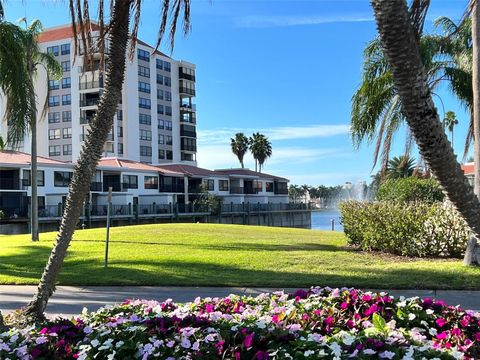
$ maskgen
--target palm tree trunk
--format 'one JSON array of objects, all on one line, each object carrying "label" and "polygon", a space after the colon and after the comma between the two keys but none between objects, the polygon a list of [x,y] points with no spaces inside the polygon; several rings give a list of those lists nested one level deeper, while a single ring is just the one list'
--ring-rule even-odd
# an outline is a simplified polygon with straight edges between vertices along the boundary
[{"label": "palm tree trunk", "polygon": [[55,283],[64,261],[66,253],[83,208],[83,203],[89,191],[91,179],[101,156],[103,148],[112,125],[117,106],[121,98],[122,85],[124,78],[127,43],[129,38],[128,29],[129,25],[131,0],[116,0],[111,20],[110,43],[110,52],[106,76],[105,88],[98,107],[97,113],[91,125],[91,130],[87,137],[74,170],[59,232],[56,238],[56,242],[45,268],[36,293],[23,312],[26,321],[30,322],[42,319],[49,299],[55,290]]},{"label": "palm tree trunk", "polygon": [[[402,110],[418,145],[421,155],[441,185],[446,195],[466,221],[478,240],[480,233],[480,203],[463,173],[443,128],[429,90],[422,62],[420,57],[417,39],[413,28],[411,24],[405,0],[371,0],[382,45],[392,70],[395,86],[398,91],[402,104]],[[478,262],[474,255],[472,263]]]},{"label": "palm tree trunk", "polygon": [[31,177],[31,212],[30,216],[31,220],[31,237],[32,241],[39,241],[38,226],[38,207],[37,184],[38,171],[37,166],[37,139],[36,118],[30,126],[31,128]]},{"label": "palm tree trunk", "polygon": [[474,154],[474,192],[480,199],[480,82],[479,64],[480,56],[480,23],[480,14],[478,1],[472,1],[472,51],[473,55],[472,68],[472,79],[473,101],[473,120]]}]

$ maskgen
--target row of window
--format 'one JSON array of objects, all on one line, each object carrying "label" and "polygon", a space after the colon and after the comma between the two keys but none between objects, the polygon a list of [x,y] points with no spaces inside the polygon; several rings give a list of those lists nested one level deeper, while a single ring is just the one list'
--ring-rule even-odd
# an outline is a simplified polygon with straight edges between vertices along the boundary
[{"label": "row of window", "polygon": [[47,47],[47,53],[53,54],[55,56],[63,55],[67,55],[70,54],[70,45],[68,42],[67,44],[63,44],[59,46],[55,46]]},{"label": "row of window", "polygon": [[[62,145],[53,145],[51,146],[49,146],[49,156],[61,156]],[[63,155],[72,155],[72,145],[70,144],[64,144],[63,147]]]},{"label": "row of window", "polygon": [[158,144],[163,145],[172,145],[173,141],[173,140],[172,136],[168,135],[158,134]]},{"label": "row of window", "polygon": [[63,138],[63,139],[67,139],[72,138],[72,128],[65,128],[61,129],[59,128],[57,129],[49,129],[49,140],[57,140],[61,138],[61,133]]},{"label": "row of window", "polygon": [[[59,106],[60,104],[60,96],[58,95],[52,95],[54,96],[49,96],[48,102],[48,106],[51,107]],[[71,103],[71,94],[64,94],[66,95],[62,95],[62,105],[70,105]]]},{"label": "row of window", "polygon": [[[61,85],[62,89],[71,88],[71,77],[61,78]],[[60,81],[58,80],[49,80],[49,90],[56,90],[60,89]]]},{"label": "row of window", "polygon": [[165,91],[161,89],[157,89],[157,99],[161,100],[170,101],[172,100],[172,93],[169,91]]},{"label": "row of window", "polygon": [[170,116],[172,115],[172,107],[170,106],[165,106],[162,104],[157,104],[157,114],[160,114]]},{"label": "row of window", "polygon": [[168,131],[172,131],[172,121],[160,119],[158,119],[158,129],[163,129]]},{"label": "row of window", "polygon": [[171,64],[169,62],[161,60],[162,59],[156,59],[156,68],[162,70],[162,69],[168,72],[172,71],[171,70]]},{"label": "row of window", "polygon": [[140,146],[140,156],[144,156],[151,157],[152,155],[152,147],[148,146]]},{"label": "row of window", "polygon": [[[171,86],[171,77],[167,76],[164,76],[160,74],[156,74],[156,80],[157,84],[162,84],[166,86]],[[138,65],[138,75],[146,78],[150,78],[150,69],[151,68],[140,65]]]},{"label": "row of window", "polygon": [[158,159],[162,159],[171,160],[173,159],[173,152],[170,150],[159,149],[158,152]]},{"label": "row of window", "polygon": [[51,123],[60,123],[60,118],[62,118],[62,121],[65,122],[70,122],[72,118],[71,111],[63,111],[62,113],[58,112],[49,112],[48,117],[48,122]]}]

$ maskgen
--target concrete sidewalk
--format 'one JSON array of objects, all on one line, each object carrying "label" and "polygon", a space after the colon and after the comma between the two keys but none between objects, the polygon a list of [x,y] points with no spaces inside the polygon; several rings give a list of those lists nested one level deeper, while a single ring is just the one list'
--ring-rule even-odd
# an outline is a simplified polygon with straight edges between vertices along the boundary
[{"label": "concrete sidewalk", "polygon": [[[255,295],[265,292],[280,290],[291,292],[295,290],[291,288],[282,289],[274,288],[246,288],[224,287],[155,287],[139,286],[117,287],[86,287],[58,286],[56,292],[50,300],[46,312],[51,316],[58,314],[69,316],[79,314],[85,306],[91,311],[96,310],[104,305],[122,302],[126,299],[152,299],[160,301],[170,298],[177,302],[184,302],[193,301],[196,296],[222,297],[231,294],[238,294]],[[460,305],[464,308],[480,311],[480,291],[410,290],[387,290],[391,295],[411,297],[413,296],[428,297],[444,300],[449,305]],[[37,286],[20,286],[0,285],[0,311],[7,313],[26,305],[30,300]]]}]

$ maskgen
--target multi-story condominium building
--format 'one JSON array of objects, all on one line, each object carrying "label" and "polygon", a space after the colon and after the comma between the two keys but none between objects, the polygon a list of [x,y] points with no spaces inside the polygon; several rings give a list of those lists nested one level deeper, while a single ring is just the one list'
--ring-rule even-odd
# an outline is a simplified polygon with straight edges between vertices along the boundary
[{"label": "multi-story condominium building", "polygon": [[[156,50],[144,42],[138,40],[135,46],[135,55],[131,62],[127,58],[125,77],[121,102],[114,120],[114,124],[105,145],[105,156],[113,156],[150,164],[175,163],[185,162],[196,165],[196,108],[192,101],[195,96],[195,65],[188,62],[175,60]],[[40,67],[36,86],[39,108],[38,114],[42,113],[41,105],[48,101],[48,111],[46,117],[38,120],[38,154],[58,161],[75,162],[78,157],[90,123],[95,115],[104,84],[104,68],[100,51],[93,56],[93,63],[89,64],[85,61],[82,47],[75,59],[74,52],[74,42],[70,24],[47,29],[39,37],[40,49],[54,55],[63,68],[63,77],[59,80],[48,80]],[[30,153],[30,141],[28,136],[18,149]],[[0,125],[0,135],[6,138],[7,128],[4,123]],[[103,53],[108,57],[109,45],[106,40]]]}]

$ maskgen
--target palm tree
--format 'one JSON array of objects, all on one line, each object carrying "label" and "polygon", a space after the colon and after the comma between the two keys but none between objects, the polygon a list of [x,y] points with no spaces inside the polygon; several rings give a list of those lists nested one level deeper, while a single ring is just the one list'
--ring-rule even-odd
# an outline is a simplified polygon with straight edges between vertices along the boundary
[{"label": "palm tree", "polygon": [[[385,171],[389,158],[393,136],[405,122],[405,117],[402,111],[400,97],[394,86],[394,81],[391,70],[378,38],[367,45],[364,52],[364,65],[361,85],[352,97],[351,130],[354,146],[358,148],[364,141],[371,142],[375,140],[374,160],[373,167],[381,158],[381,168]],[[456,26],[449,18],[441,17],[434,23],[443,29],[444,35],[425,35],[420,38],[420,55],[425,68],[428,85],[434,95],[441,99],[434,91],[441,82],[447,81],[452,92],[469,111],[472,103],[471,74],[471,67],[468,66],[471,54],[470,37],[470,22],[462,22],[460,26]],[[407,131],[406,155],[410,152],[413,141],[411,133]],[[465,155],[467,152],[471,137],[467,135]]]},{"label": "palm tree", "polygon": [[257,132],[253,134],[249,141],[250,146],[250,150],[255,160],[255,171],[257,171],[257,162],[258,164],[258,171],[261,172],[263,165],[267,158],[271,157],[272,153],[272,147],[270,142],[266,136]]},{"label": "palm tree", "polygon": [[305,184],[300,187],[302,188],[304,195],[304,201],[307,202],[307,196],[310,196],[310,186],[306,184]]},{"label": "palm tree", "polygon": [[388,162],[387,169],[387,177],[391,179],[404,178],[412,176],[414,172],[415,168],[415,160],[407,155],[402,155],[404,156],[395,157]]},{"label": "palm tree", "polygon": [[458,123],[455,112],[451,111],[448,111],[445,116],[444,121],[444,127],[449,131],[451,135],[451,140],[452,146],[454,149],[454,128]]},{"label": "palm tree", "polygon": [[292,183],[289,187],[288,191],[289,195],[290,198],[294,200],[293,201],[295,204],[297,200],[297,197],[301,196],[302,189],[298,186],[293,184]]},{"label": "palm tree", "polygon": [[421,59],[417,33],[412,25],[405,0],[371,0],[383,49],[388,60],[398,94],[407,123],[416,141],[422,156],[428,166],[438,180],[449,199],[469,225],[474,235],[469,245],[465,260],[467,264],[480,263],[480,259],[475,254],[479,252],[477,240],[480,235],[480,203],[464,175],[447,138],[432,98],[427,76]]},{"label": "palm tree", "polygon": [[480,200],[480,83],[479,85],[480,77],[480,6],[476,0],[471,0],[470,2],[472,14],[471,13],[472,25],[472,46],[473,50],[472,59],[472,78],[473,100],[473,109],[472,113],[473,123],[474,153],[474,192]]},{"label": "palm tree", "polygon": [[235,138],[231,138],[231,148],[232,152],[236,155],[240,163],[242,168],[244,168],[244,164],[243,160],[244,156],[247,152],[249,147],[249,139],[242,133],[237,133],[236,135],[235,133]]},{"label": "palm tree", "polygon": [[[75,167],[64,209],[59,232],[56,238],[55,244],[41,278],[37,291],[32,300],[23,310],[20,316],[23,321],[30,322],[42,319],[48,301],[55,289],[55,283],[64,261],[68,247],[82,211],[84,200],[89,192],[90,182],[102,153],[109,132],[113,124],[113,119],[120,100],[129,40],[130,38],[130,57],[134,52],[141,12],[142,0],[110,0],[110,23],[105,27],[104,20],[104,0],[99,0],[99,38],[98,43],[93,43],[90,30],[90,20],[88,8],[88,0],[82,1],[68,0],[72,18],[72,28],[75,44],[81,43],[86,52],[85,61],[90,62],[97,47],[103,52],[105,38],[109,40],[109,54],[107,62],[104,91],[101,96],[97,111]],[[178,0],[174,2],[167,0],[162,1],[162,13],[159,34],[157,42],[158,47],[169,25],[170,47],[173,48],[178,19],[183,13],[183,31],[186,35],[190,29],[190,0]],[[132,14],[134,19],[131,33],[129,35],[130,21]],[[75,54],[78,50],[76,45]]]}]

